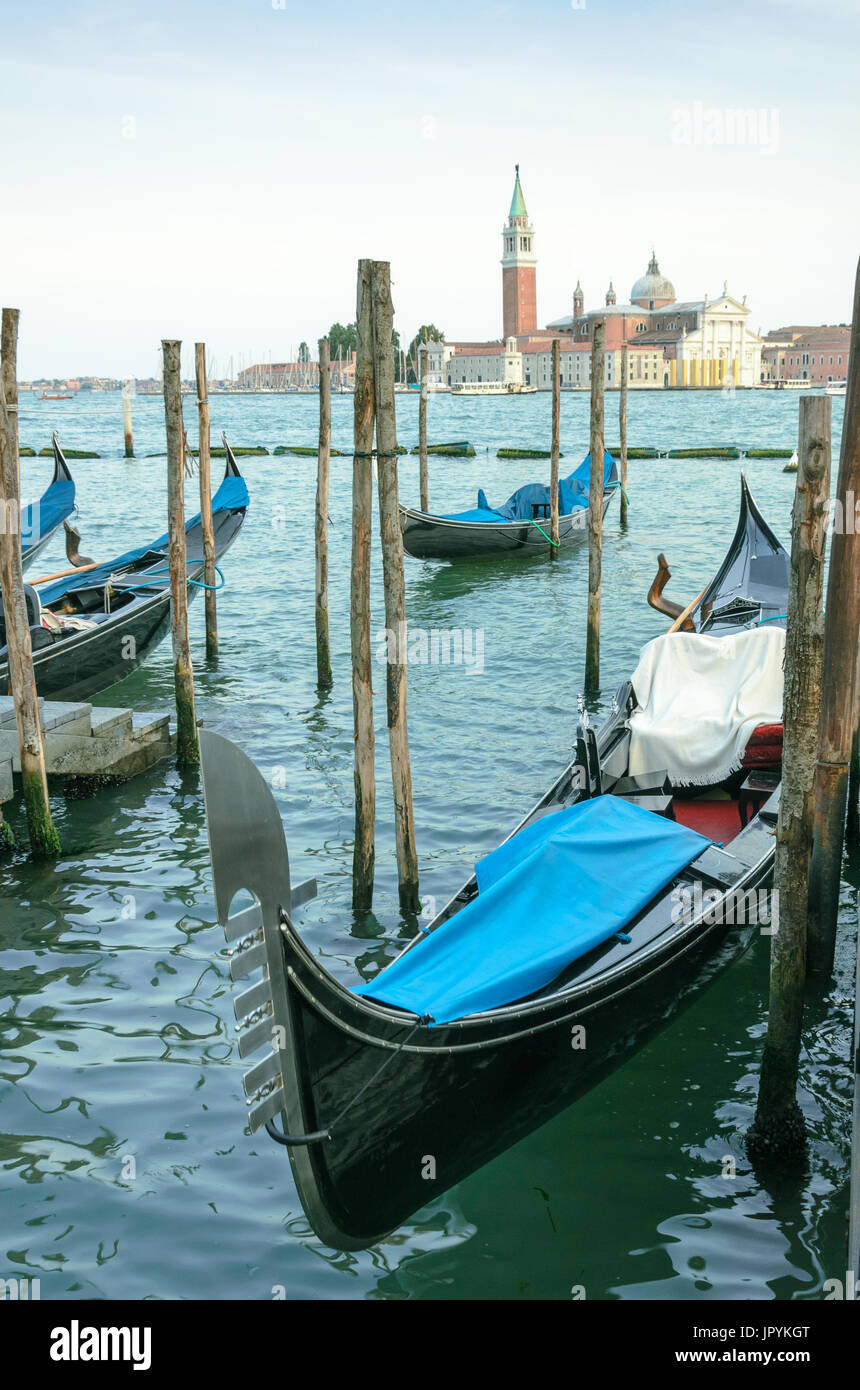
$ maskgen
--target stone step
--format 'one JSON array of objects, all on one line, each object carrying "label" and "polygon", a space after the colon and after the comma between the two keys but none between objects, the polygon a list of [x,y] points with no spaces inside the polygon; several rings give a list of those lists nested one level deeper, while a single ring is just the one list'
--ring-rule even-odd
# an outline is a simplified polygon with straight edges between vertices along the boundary
[{"label": "stone step", "polygon": [[169,733],[169,715],[156,711],[134,711],[132,715],[132,728],[135,735],[141,736],[158,732],[166,737]]},{"label": "stone step", "polygon": [[[92,705],[88,703],[51,701],[47,703],[40,697],[38,701],[40,718],[43,734],[62,727],[64,733],[75,733],[88,734],[91,726]],[[0,701],[0,730],[17,729],[14,701],[11,696],[1,696]]]},{"label": "stone step", "polygon": [[120,733],[131,733],[133,721],[133,711],[126,709],[107,707],[93,707],[91,718],[91,732],[96,737],[115,736]]}]

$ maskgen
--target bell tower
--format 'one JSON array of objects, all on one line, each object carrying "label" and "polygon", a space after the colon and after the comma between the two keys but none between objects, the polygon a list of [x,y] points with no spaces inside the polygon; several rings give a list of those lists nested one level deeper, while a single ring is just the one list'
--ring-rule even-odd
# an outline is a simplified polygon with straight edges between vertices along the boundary
[{"label": "bell tower", "polygon": [[519,177],[519,165],[517,165],[514,190],[507,223],[502,232],[503,240],[502,274],[503,284],[503,339],[534,331],[537,327],[536,282],[536,260],[534,252],[534,230],[529,221]]}]

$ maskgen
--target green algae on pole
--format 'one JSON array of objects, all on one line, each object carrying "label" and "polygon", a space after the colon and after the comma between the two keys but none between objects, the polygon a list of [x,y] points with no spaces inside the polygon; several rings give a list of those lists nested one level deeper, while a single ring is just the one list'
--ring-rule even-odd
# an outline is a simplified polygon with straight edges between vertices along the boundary
[{"label": "green algae on pole", "polygon": [[826,521],[830,468],[830,398],[803,395],[800,400],[799,465],[792,520],[791,572],[786,629],[782,782],[776,838],[769,1010],[755,1121],[745,1139],[752,1160],[782,1159],[804,1151],[806,1144],[806,1124],[796,1098],[804,1000],[810,865],[813,831],[813,797],[822,687],[823,615]]},{"label": "green algae on pole", "polygon": [[[31,852],[36,859],[56,858],[61,848],[50,810],[38,702],[32,656],[32,645],[24,586],[20,545],[17,525],[0,527],[0,591],[3,597],[10,687],[14,699],[20,751],[21,781]],[[17,346],[19,313],[17,309],[3,308],[0,335],[0,501],[5,515],[16,517],[20,514],[20,488],[18,446]]]},{"label": "green algae on pole", "polygon": [[327,337],[319,340],[319,435],[317,481],[315,512],[315,627],[317,662],[317,685],[323,689],[332,685],[330,647],[328,581],[328,538],[331,420],[330,342]]},{"label": "green algae on pole", "polygon": [[174,681],[177,715],[177,761],[180,767],[196,766],[199,761],[193,678],[188,631],[186,541],[184,506],[184,466],[182,412],[180,378],[180,341],[162,340],[163,366],[163,382],[167,443],[167,471],[169,562],[171,590],[171,629],[174,664]]}]

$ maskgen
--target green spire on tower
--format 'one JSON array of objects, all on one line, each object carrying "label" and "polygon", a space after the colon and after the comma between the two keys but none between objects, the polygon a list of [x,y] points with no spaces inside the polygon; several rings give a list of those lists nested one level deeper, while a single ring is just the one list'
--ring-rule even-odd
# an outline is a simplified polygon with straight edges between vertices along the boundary
[{"label": "green spire on tower", "polygon": [[509,216],[510,218],[518,217],[527,218],[527,213],[519,176],[519,164],[515,166],[516,173],[515,180],[515,184]]}]

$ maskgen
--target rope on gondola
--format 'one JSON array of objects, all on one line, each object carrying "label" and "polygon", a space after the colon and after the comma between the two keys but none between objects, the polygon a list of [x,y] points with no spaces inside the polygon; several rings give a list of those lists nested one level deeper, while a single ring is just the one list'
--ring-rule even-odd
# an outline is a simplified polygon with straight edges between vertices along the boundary
[{"label": "rope on gondola", "polygon": [[[208,585],[202,581],[187,578],[187,584],[213,591],[218,591],[226,585],[226,579],[221,569],[216,565],[215,570],[221,582],[215,585]],[[148,583],[134,584],[124,584],[125,590],[141,590],[152,588],[154,583],[161,582],[154,580]],[[153,576],[169,569],[169,564],[151,568],[148,573]]]},{"label": "rope on gondola", "polygon": [[220,568],[216,565],[214,569],[220,580],[220,584],[209,585],[201,581],[194,580],[190,578],[186,581],[190,584],[203,589],[216,592],[225,586],[226,580],[224,575]]},{"label": "rope on gondola", "polygon": [[433,1016],[429,1013],[420,1017],[401,1042],[387,1057],[325,1129],[301,1135],[289,1135],[284,1131],[278,1131],[271,1120],[266,1122],[265,1127],[266,1131],[275,1142],[287,1146],[306,1146],[332,1137],[331,1131],[340,1122],[366,1091],[378,1078],[386,1068],[400,1053],[419,1029],[433,1021]]},{"label": "rope on gondola", "polygon": [[534,519],[529,519],[532,525],[534,525],[549,542],[552,545],[559,547],[559,542],[553,540]]}]

